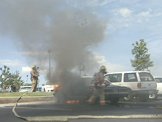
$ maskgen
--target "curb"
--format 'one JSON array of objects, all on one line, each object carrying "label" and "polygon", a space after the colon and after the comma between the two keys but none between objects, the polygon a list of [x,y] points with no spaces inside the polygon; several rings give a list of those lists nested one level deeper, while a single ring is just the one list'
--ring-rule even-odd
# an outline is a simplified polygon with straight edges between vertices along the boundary
[{"label": "curb", "polygon": [[[39,101],[39,103],[52,101],[53,103],[54,101],[54,97],[52,96],[42,96],[44,97],[40,96],[42,97],[25,97],[21,98],[21,101],[20,99],[19,104],[22,103],[22,104],[31,103],[36,103],[34,102],[38,103]],[[0,98],[0,106],[9,105],[9,106],[15,104],[18,98],[19,97],[14,97],[10,98]]]},{"label": "curb", "polygon": [[151,115],[147,114],[149,115],[128,115],[114,116],[108,115],[98,116],[86,115],[70,116],[47,116],[41,117],[43,116],[28,117],[21,117],[21,119],[23,119],[27,121],[38,121],[36,122],[42,121],[46,121],[61,122],[67,122],[71,119],[162,119],[162,115],[153,115],[149,114]]}]

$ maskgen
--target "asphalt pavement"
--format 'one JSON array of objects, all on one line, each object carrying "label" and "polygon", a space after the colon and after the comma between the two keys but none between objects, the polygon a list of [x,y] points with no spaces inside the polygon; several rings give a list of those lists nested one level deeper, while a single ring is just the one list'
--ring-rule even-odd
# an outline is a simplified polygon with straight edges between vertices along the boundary
[{"label": "asphalt pavement", "polygon": [[96,105],[80,104],[57,104],[49,101],[47,102],[22,103],[18,104],[18,105],[15,110],[18,116],[26,118],[24,120],[14,116],[16,115],[12,112],[13,106],[15,104],[0,106],[0,119],[2,122],[6,121],[7,122],[23,122],[27,120],[28,121],[42,121],[42,120],[46,122],[51,121],[59,121],[80,122],[92,122],[90,121],[96,122],[100,121],[101,122],[108,122],[106,121],[113,122],[160,122],[162,121],[161,116],[162,118],[162,109],[158,109],[157,106],[162,105],[162,99],[157,99],[159,100],[150,100],[146,102],[141,102],[137,100],[132,101],[134,102],[130,102],[120,101],[117,105],[113,105],[109,103],[105,106]]}]

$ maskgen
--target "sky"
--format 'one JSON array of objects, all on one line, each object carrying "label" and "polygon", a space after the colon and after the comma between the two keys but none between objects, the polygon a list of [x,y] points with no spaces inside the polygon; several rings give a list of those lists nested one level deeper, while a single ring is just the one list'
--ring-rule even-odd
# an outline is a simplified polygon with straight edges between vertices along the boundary
[{"label": "sky", "polygon": [[[83,31],[79,30],[81,34],[80,38],[84,39],[84,35],[90,40],[93,39],[93,42],[89,42],[93,46],[87,46],[87,50],[91,52],[94,56],[98,64],[96,70],[89,66],[83,74],[92,75],[92,72],[98,72],[99,66],[104,65],[107,67],[107,71],[109,72],[130,71],[135,69],[131,65],[130,59],[135,59],[131,52],[133,48],[132,44],[141,39],[144,39],[147,44],[148,54],[151,54],[150,59],[154,62],[154,66],[149,69],[154,76],[162,76],[162,64],[161,62],[162,58],[161,51],[162,45],[161,41],[162,37],[162,23],[162,0],[136,0],[132,1],[128,0],[65,0],[56,0],[53,2],[50,0],[36,0],[33,2],[30,0],[16,0],[12,1],[8,0],[2,0],[0,7],[0,63],[0,67],[7,65],[12,73],[19,71],[21,76],[24,81],[30,83],[30,76],[31,66],[35,65],[39,66],[40,76],[40,81],[39,85],[43,84],[46,80],[46,75],[48,71],[48,62],[49,56],[48,51],[46,47],[49,47],[47,42],[45,46],[43,39],[48,38],[49,35],[41,36],[44,32],[40,30],[44,27],[37,28],[38,25],[34,26],[28,30],[28,23],[21,23],[21,19],[23,19],[24,15],[28,17],[23,20],[29,21],[33,21],[37,19],[33,18],[39,14],[48,14],[49,11],[51,13],[44,18],[46,22],[46,28],[52,29],[56,27],[56,28],[61,30],[67,32],[66,27],[62,25],[67,22],[62,21],[62,23],[51,15],[57,15],[57,12],[62,14],[68,9],[68,17],[74,20],[76,15],[74,14],[76,10],[80,16],[78,15],[78,21],[84,21],[81,19],[85,16],[85,22],[96,27],[88,30],[88,27]],[[38,41],[23,41],[23,37],[27,39],[31,39],[27,37],[29,32],[25,35],[18,30],[18,25],[24,26],[27,31],[31,30],[35,34],[38,30],[40,38],[41,37],[40,42],[43,43],[41,46]],[[38,44],[39,48],[43,50],[42,56],[47,59],[41,64],[39,59],[33,63],[33,57],[30,56],[33,49],[30,46],[30,50],[28,44],[30,44],[34,42],[33,48]],[[31,7],[36,8],[34,12],[26,13],[22,14],[26,8],[22,2],[27,3],[31,2]],[[39,8],[33,5],[42,5],[40,6],[51,4],[52,7],[48,10],[44,7],[40,13],[35,11],[39,10]],[[18,15],[23,17],[19,19],[10,19],[17,15],[15,13],[20,9],[22,13]],[[55,69],[58,62],[52,60],[51,63],[53,71]],[[55,26],[52,26],[50,18],[54,19]],[[92,68],[94,70],[88,73],[88,68]],[[35,35],[34,36],[31,40],[38,39]],[[16,5],[23,5],[19,7],[17,11]],[[55,31],[51,31],[52,35],[55,35]],[[86,34],[90,34],[91,35],[90,39]],[[51,56],[55,53],[52,49]],[[19,22],[11,22],[15,20]],[[103,23],[101,25],[97,23]],[[22,46],[21,43],[25,43]],[[34,54],[38,56],[38,53]],[[57,16],[58,18],[62,15]],[[84,31],[87,33],[83,34]],[[61,31],[56,33],[61,33]],[[76,69],[75,71],[79,73]],[[49,31],[45,31],[46,32],[51,32]]]}]

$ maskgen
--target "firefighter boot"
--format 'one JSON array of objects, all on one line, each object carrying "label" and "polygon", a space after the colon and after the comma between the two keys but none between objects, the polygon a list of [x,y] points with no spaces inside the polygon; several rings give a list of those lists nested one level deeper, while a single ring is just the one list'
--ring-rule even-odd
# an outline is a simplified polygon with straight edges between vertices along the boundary
[{"label": "firefighter boot", "polygon": [[86,102],[90,105],[94,104],[92,103],[94,102],[90,99]]},{"label": "firefighter boot", "polygon": [[106,104],[105,105],[105,100],[101,100],[103,101],[100,101],[100,105],[105,106]]}]

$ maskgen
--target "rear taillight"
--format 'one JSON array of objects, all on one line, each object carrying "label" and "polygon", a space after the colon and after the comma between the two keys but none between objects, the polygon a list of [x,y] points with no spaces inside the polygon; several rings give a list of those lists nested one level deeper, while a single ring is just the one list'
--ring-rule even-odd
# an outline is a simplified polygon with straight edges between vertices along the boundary
[{"label": "rear taillight", "polygon": [[141,83],[138,83],[137,86],[139,88],[141,88]]}]

